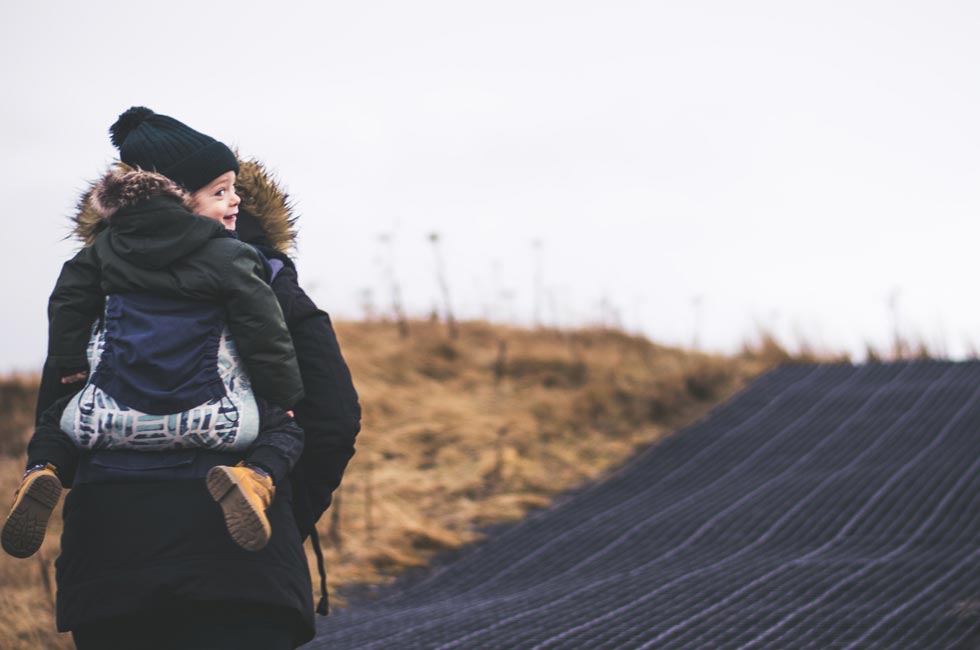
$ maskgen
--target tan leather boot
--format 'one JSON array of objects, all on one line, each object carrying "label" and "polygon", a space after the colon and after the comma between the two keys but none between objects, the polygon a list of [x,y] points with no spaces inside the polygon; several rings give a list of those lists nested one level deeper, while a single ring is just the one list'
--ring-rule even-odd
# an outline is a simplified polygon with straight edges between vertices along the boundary
[{"label": "tan leather boot", "polygon": [[206,480],[208,489],[212,497],[222,508],[226,525],[233,540],[245,550],[256,551],[265,547],[271,535],[271,528],[266,512],[274,497],[275,489],[271,477],[241,463],[236,466],[216,466],[208,472]]},{"label": "tan leather boot", "polygon": [[18,558],[25,558],[31,556],[42,546],[48,521],[59,500],[62,489],[60,480],[57,476],[53,465],[47,464],[42,468],[30,470],[24,477],[15,495],[15,499],[0,535],[0,544],[7,553]]}]

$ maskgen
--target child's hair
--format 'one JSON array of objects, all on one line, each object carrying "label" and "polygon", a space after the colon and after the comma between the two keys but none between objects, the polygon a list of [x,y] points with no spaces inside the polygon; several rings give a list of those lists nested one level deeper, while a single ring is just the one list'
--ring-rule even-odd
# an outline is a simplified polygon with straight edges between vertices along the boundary
[{"label": "child's hair", "polygon": [[156,113],[149,108],[138,106],[126,110],[109,129],[111,142],[119,149],[121,162],[140,169],[158,172],[180,184],[190,192],[195,192],[223,174],[233,170],[237,174],[239,170],[237,158],[229,147],[209,136],[194,130],[176,119]]}]

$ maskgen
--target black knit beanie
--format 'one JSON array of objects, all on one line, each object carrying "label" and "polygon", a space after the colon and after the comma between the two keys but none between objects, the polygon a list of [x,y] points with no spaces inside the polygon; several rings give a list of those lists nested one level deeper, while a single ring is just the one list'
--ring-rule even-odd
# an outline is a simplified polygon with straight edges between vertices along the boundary
[{"label": "black knit beanie", "polygon": [[119,149],[121,160],[126,164],[146,170],[159,172],[193,192],[201,188],[228,171],[239,172],[239,166],[236,157],[229,147],[211,137],[194,130],[174,118],[155,113],[146,107],[132,107],[120,115],[117,121],[109,129],[112,143]]}]

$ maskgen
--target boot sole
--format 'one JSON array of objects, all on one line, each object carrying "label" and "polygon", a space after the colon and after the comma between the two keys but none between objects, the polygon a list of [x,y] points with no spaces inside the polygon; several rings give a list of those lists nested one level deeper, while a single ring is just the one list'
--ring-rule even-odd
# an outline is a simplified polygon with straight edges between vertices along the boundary
[{"label": "boot sole", "polygon": [[44,475],[37,478],[26,487],[25,491],[8,517],[0,534],[0,544],[7,553],[14,557],[21,558],[29,557],[38,551],[43,543],[49,519],[59,500],[62,488],[59,480],[56,476]]},{"label": "boot sole", "polygon": [[266,515],[254,507],[244,494],[236,476],[222,467],[214,467],[208,473],[206,480],[207,487],[212,497],[222,508],[227,529],[235,543],[248,551],[257,551],[265,547],[269,540],[271,532]]}]

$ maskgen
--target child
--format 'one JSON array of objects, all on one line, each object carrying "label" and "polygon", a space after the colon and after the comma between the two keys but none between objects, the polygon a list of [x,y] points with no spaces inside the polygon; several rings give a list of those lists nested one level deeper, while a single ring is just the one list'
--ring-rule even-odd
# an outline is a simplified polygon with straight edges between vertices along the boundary
[{"label": "child", "polygon": [[[304,396],[294,351],[277,300],[265,280],[266,262],[253,248],[236,240],[233,231],[239,203],[234,184],[239,162],[227,146],[169,117],[134,106],[109,129],[123,164],[95,185],[86,200],[98,220],[88,225],[89,244],[64,266],[49,303],[49,366],[57,367],[64,382],[89,375],[82,391],[56,406],[61,427],[39,426],[30,444],[28,468],[0,537],[6,551],[23,558],[40,548],[48,518],[64,485],[70,485],[78,448],[156,451],[197,448],[247,453],[246,465],[213,467],[206,478],[209,491],[222,508],[232,539],[248,550],[263,548],[271,532],[265,513],[274,495],[274,481],[286,476],[302,450],[302,432],[296,427],[264,432],[252,390],[273,404],[286,409]],[[238,366],[239,353],[250,373],[246,376]],[[92,336],[92,323],[102,316]]]}]

